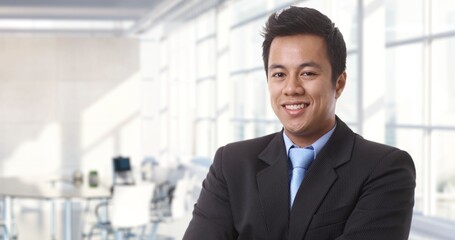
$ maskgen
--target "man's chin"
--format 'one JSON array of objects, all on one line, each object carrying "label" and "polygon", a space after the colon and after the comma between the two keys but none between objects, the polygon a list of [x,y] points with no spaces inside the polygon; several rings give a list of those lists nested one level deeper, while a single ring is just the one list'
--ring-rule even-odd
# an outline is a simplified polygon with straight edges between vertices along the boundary
[{"label": "man's chin", "polygon": [[306,128],[306,126],[302,125],[304,126],[285,126],[285,129],[286,133],[296,136],[304,136],[307,131]]}]

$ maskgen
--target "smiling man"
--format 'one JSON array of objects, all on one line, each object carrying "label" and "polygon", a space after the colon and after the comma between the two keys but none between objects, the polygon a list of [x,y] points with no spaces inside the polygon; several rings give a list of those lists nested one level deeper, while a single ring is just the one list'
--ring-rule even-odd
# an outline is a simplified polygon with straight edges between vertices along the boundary
[{"label": "smiling man", "polygon": [[316,35],[300,34],[300,35],[275,37],[271,44],[268,65],[268,83],[272,106],[273,110],[280,120],[284,127],[285,134],[296,144],[300,146],[305,146],[310,145],[335,126],[335,110],[336,100],[341,94],[344,88],[346,80],[346,73],[344,72],[338,75],[334,83],[332,83],[332,71],[324,39]]},{"label": "smiling man", "polygon": [[346,47],[341,33],[327,17],[315,9],[291,7],[271,15],[264,30],[263,57],[272,108],[283,125],[283,131],[259,138],[229,144],[218,149],[193,212],[193,217],[184,236],[185,240],[213,239],[217,240],[232,239],[255,240],[259,239],[282,240],[325,240],[334,239],[341,240],[408,239],[414,201],[415,171],[412,159],[406,152],[396,148],[369,141],[354,133],[335,113],[336,102],[343,92],[347,78],[345,70],[346,58]]}]

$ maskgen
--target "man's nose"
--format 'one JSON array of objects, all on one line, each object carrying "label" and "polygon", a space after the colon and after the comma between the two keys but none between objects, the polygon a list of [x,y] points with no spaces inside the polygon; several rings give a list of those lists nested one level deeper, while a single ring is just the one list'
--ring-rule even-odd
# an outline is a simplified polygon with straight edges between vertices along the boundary
[{"label": "man's nose", "polygon": [[302,83],[300,79],[296,76],[291,75],[287,80],[286,78],[286,84],[284,90],[284,94],[287,95],[291,96],[294,95],[303,95],[305,92],[305,90]]}]

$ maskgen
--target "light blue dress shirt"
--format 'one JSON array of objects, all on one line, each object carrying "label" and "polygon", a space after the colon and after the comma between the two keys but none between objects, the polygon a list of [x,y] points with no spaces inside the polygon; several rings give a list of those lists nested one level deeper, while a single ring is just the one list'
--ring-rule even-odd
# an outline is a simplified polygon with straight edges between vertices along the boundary
[{"label": "light blue dress shirt", "polygon": [[[308,146],[302,146],[304,147],[308,147],[312,146],[314,151],[314,159],[316,159],[318,153],[320,152],[327,142],[332,135],[336,127],[336,124],[332,129],[322,136],[312,144]],[[293,146],[298,147],[302,147],[293,143],[285,133],[285,131],[283,131],[283,136],[285,144],[286,150],[286,154],[290,153],[289,152],[289,149]]]}]

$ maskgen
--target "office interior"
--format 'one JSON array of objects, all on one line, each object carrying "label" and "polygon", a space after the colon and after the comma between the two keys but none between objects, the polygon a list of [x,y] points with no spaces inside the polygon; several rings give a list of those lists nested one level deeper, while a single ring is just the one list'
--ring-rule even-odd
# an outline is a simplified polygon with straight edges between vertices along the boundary
[{"label": "office interior", "polygon": [[[48,180],[61,189],[76,182],[90,188],[90,178],[95,175],[98,187],[111,187],[118,179],[112,161],[118,157],[130,160],[129,178],[136,184],[153,182],[154,186],[175,187],[177,182],[185,183],[178,202],[171,207],[158,204],[149,210],[151,218],[145,229],[147,239],[181,239],[191,216],[192,208],[217,148],[230,142],[253,138],[281,130],[281,125],[271,110],[261,55],[261,31],[269,14],[290,5],[313,7],[328,15],[343,33],[348,49],[347,86],[337,105],[337,114],[355,131],[368,139],[395,146],[408,151],[415,161],[417,176],[414,216],[409,240],[452,239],[455,234],[455,163],[452,150],[455,130],[455,82],[450,75],[455,59],[455,2],[450,0],[304,0],[297,1],[275,0],[136,0],[126,1],[116,0],[44,1],[18,0],[0,2],[0,178],[31,179]],[[15,235],[22,239],[85,239],[92,226],[96,223],[95,209],[101,201],[109,203],[109,198],[71,198],[70,236],[65,221],[68,198],[31,198],[14,196],[8,199],[11,209],[5,208],[5,201],[0,207],[3,218],[8,210],[13,216],[8,223]],[[2,218],[0,229],[2,239],[9,239],[4,229],[5,222]],[[103,239],[107,234],[95,235],[92,239]],[[175,209],[164,216],[161,210]],[[8,188],[3,181],[0,188]]]}]

